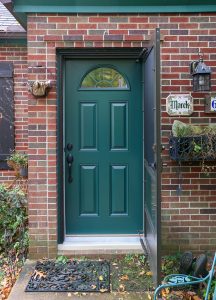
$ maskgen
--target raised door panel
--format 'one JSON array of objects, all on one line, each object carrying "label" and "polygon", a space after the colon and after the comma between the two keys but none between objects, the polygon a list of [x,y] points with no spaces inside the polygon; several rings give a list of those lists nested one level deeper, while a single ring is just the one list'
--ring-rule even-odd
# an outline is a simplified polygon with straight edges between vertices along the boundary
[{"label": "raised door panel", "polygon": [[98,214],[98,167],[96,166],[89,166],[81,165],[80,168],[79,193],[80,197],[79,202],[80,212],[79,216],[86,216],[93,215],[97,216]]},{"label": "raised door panel", "polygon": [[110,169],[110,193],[111,197],[110,202],[110,214],[111,216],[116,215],[128,215],[128,167],[126,166],[116,166],[112,165]]},{"label": "raised door panel", "polygon": [[80,103],[80,149],[83,150],[96,150],[97,148],[97,126],[98,122],[97,117],[97,104],[95,103]]},{"label": "raised door panel", "polygon": [[126,103],[111,103],[111,122],[110,120],[111,126],[111,150],[127,150],[128,148],[128,104]]}]

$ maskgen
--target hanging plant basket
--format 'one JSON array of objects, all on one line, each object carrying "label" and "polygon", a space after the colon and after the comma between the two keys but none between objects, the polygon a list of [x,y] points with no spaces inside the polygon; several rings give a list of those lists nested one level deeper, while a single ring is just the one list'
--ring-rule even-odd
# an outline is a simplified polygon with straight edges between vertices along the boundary
[{"label": "hanging plant basket", "polygon": [[210,141],[209,136],[205,135],[204,135],[199,136],[177,137],[171,137],[169,143],[170,147],[169,151],[171,159],[175,160],[176,161],[204,161],[202,160],[209,161],[215,161],[216,159],[216,135],[212,137],[211,135],[211,139]]},{"label": "hanging plant basket", "polygon": [[28,168],[26,167],[20,167],[19,172],[20,176],[23,177],[28,177]]}]

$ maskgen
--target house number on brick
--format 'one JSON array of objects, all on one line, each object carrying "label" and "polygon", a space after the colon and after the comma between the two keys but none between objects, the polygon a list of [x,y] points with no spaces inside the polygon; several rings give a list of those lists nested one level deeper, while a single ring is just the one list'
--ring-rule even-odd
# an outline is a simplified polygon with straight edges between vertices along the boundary
[{"label": "house number on brick", "polygon": [[216,113],[216,95],[214,94],[215,95],[210,95],[206,96],[205,103],[205,112],[208,113]]},{"label": "house number on brick", "polygon": [[188,116],[192,114],[193,112],[193,98],[188,94],[172,94],[168,96],[166,100],[166,109],[167,113],[171,116],[177,116],[181,115]]}]

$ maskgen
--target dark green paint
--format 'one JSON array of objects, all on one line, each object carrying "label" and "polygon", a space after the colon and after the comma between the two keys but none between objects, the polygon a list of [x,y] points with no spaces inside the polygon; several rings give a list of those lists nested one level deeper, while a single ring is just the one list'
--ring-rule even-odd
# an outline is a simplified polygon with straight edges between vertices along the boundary
[{"label": "dark green paint", "polygon": [[57,158],[58,190],[57,200],[58,210],[58,227],[57,225],[58,233],[58,244],[59,244],[63,243],[65,235],[64,230],[65,230],[64,223],[64,192],[63,175],[62,177],[63,171],[63,117],[63,88],[64,84],[62,75],[63,73],[64,64],[63,57],[62,53],[58,53],[57,60]]},{"label": "dark green paint", "polygon": [[[109,59],[105,60],[97,59],[72,59],[66,60],[65,68],[65,144],[72,143],[74,160],[72,170],[73,182],[68,184],[68,167],[66,162],[65,171],[65,188],[66,234],[135,234],[143,228],[142,220],[143,216],[142,211],[142,118],[141,95],[141,64],[134,59]],[[79,90],[80,83],[84,75],[94,67],[105,64],[113,65],[122,75],[127,74],[127,78],[130,84],[131,90],[87,90]],[[65,155],[70,152],[66,150]]]},{"label": "dark green paint", "polygon": [[102,0],[104,1],[96,0],[53,0],[52,2],[49,0],[13,0],[15,12],[36,12],[69,13],[127,13],[154,13],[177,12],[212,12],[216,11],[216,7],[215,0],[206,0],[204,4],[202,0],[183,0],[179,1],[175,0],[132,0]]},{"label": "dark green paint", "polygon": [[152,42],[152,47],[149,51],[143,63],[144,87],[144,148],[144,201],[145,239],[149,255],[149,260],[156,287],[160,283],[161,279],[161,135],[160,137],[161,128],[160,119],[161,121],[160,98],[160,30],[156,28],[154,40]]},{"label": "dark green paint", "polygon": [[0,40],[0,44],[3,45],[18,45],[27,46],[27,39],[21,39],[17,38],[11,39],[13,38],[7,39],[8,38],[3,38],[1,39]]}]

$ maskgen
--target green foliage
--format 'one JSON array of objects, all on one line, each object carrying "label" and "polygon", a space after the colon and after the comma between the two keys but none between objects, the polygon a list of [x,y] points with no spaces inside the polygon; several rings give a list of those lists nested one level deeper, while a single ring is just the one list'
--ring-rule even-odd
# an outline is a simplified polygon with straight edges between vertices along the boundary
[{"label": "green foliage", "polygon": [[136,260],[136,263],[142,265],[140,264],[145,264],[146,262],[146,257],[145,255],[135,254],[126,254],[124,258],[125,263],[126,263],[130,264],[135,262]]},{"label": "green foliage", "polygon": [[60,255],[62,256],[58,256],[56,260],[57,265],[58,263],[61,264],[66,264],[68,262],[68,258],[66,256]]},{"label": "green foliage", "polygon": [[13,151],[10,156],[7,160],[8,164],[13,164],[18,167],[27,167],[28,165],[28,155],[26,153],[22,153],[15,151]]},{"label": "green foliage", "polygon": [[179,263],[181,255],[180,253],[175,253],[177,254],[164,256],[162,258],[162,263],[161,267],[162,271],[164,277],[170,274],[178,274],[179,272]]},{"label": "green foliage", "polygon": [[126,263],[130,263],[134,261],[134,255],[132,254],[126,254],[124,258],[124,259]]},{"label": "green foliage", "polygon": [[203,125],[197,125],[187,124],[177,120],[176,119],[173,123],[172,128],[172,133],[174,137],[185,137],[194,136],[207,135],[211,134],[212,135],[216,135],[216,126],[215,124]]},{"label": "green foliage", "polygon": [[[211,296],[212,294],[213,296],[216,285],[216,279],[214,279],[213,281],[212,279],[211,285],[210,292],[208,296],[209,298],[209,300],[212,299]],[[203,291],[203,300],[205,298],[206,294],[206,286],[205,289]]]},{"label": "green foliage", "polygon": [[202,151],[202,147],[198,144],[194,142],[193,141],[194,150],[193,148],[194,152],[199,153]]},{"label": "green foliage", "polygon": [[12,252],[22,254],[24,254],[28,245],[27,222],[26,197],[23,191],[17,187],[10,189],[5,186],[6,185],[1,184],[0,187],[0,253],[8,253]]},{"label": "green foliage", "polygon": [[183,123],[183,122],[176,120],[175,120],[172,126],[172,133],[174,137],[178,137],[191,136],[192,134],[192,129],[191,125]]},{"label": "green foliage", "polygon": [[180,150],[178,150],[184,159],[185,155],[192,161],[195,160],[200,160],[202,167],[202,171],[207,174],[215,168],[215,164],[208,163],[212,161],[216,161],[216,124],[200,125],[196,125],[186,124],[180,121],[174,120],[172,128],[172,135],[179,138]]}]

